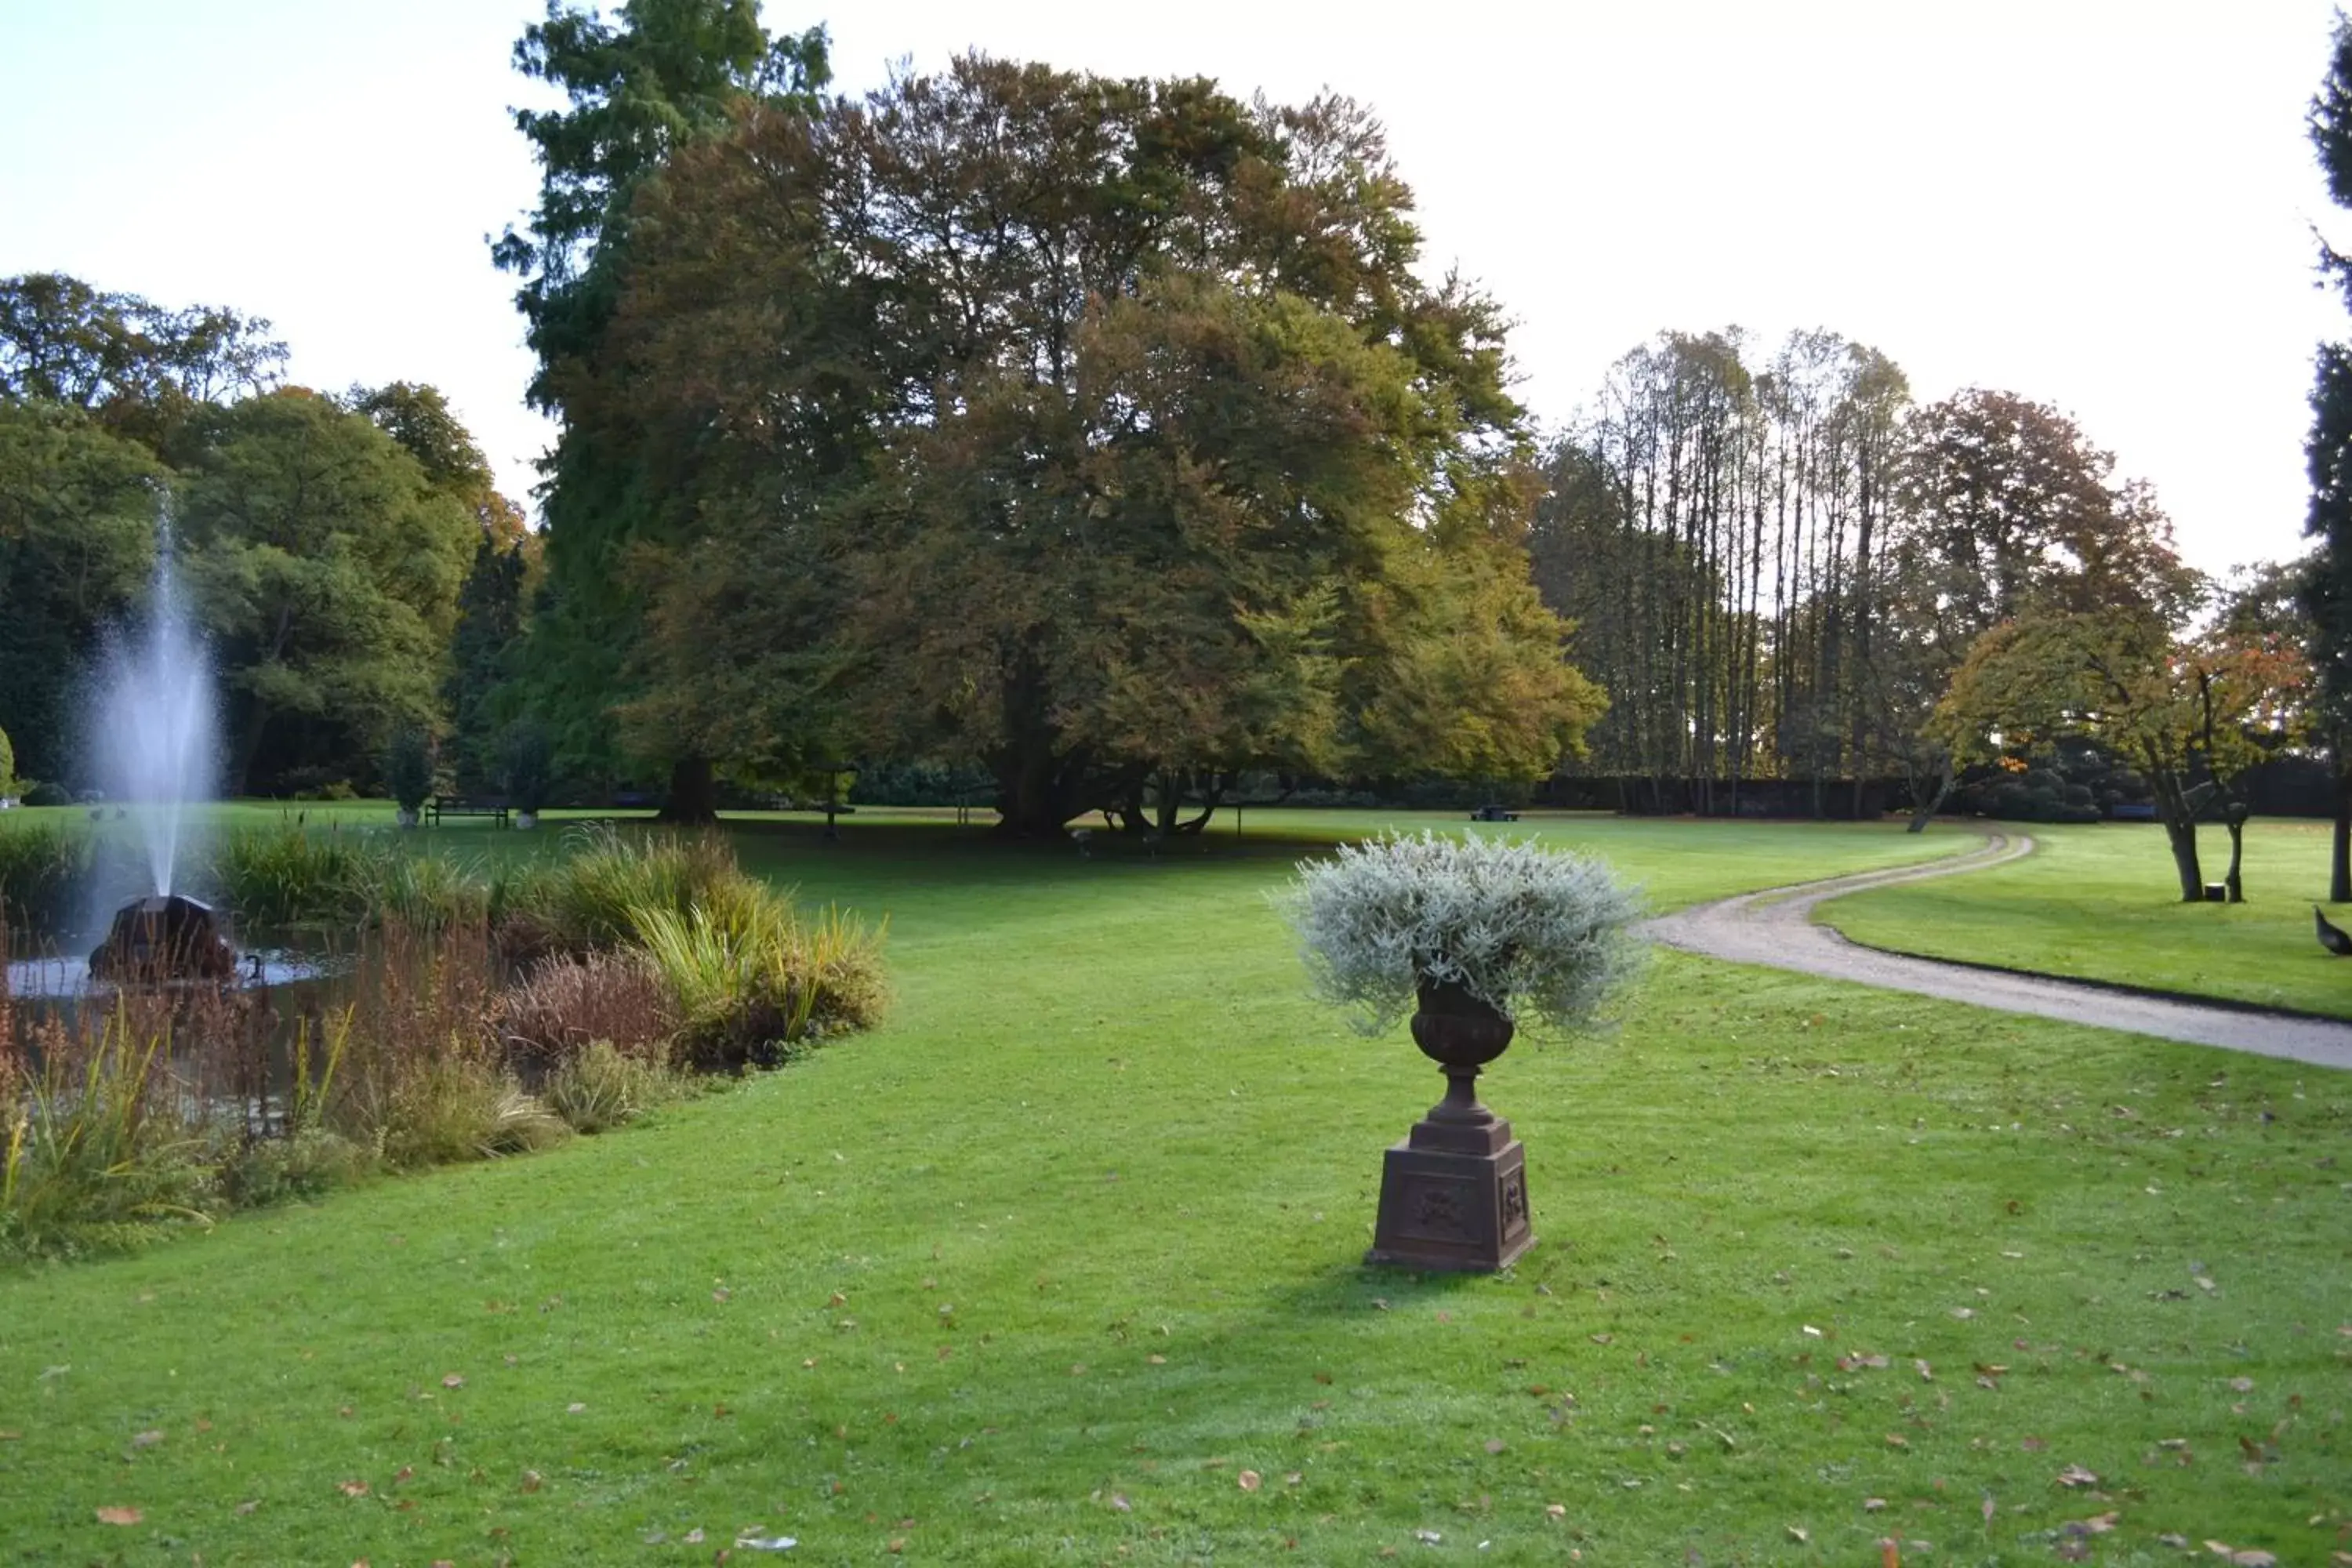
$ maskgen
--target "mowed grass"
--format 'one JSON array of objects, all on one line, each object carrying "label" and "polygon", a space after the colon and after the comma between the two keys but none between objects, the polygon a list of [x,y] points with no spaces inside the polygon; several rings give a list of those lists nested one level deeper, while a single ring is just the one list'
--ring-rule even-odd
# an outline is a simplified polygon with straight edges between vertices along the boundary
[{"label": "mowed grass", "polygon": [[[2180,1562],[2164,1533],[2323,1563],[2352,1510],[2343,1411],[2352,1404],[2351,1081],[2339,1075],[1664,954],[1613,1037],[1512,1050],[1486,1083],[1527,1144],[1539,1247],[1507,1277],[1425,1279],[1363,1268],[1382,1150],[1443,1088],[1403,1037],[1362,1041],[1313,1003],[1264,898],[1297,849],[1271,840],[1149,859],[1016,850],[862,823],[835,847],[798,829],[742,835],[745,860],[817,900],[889,915],[899,1004],[888,1026],[624,1134],[252,1215],[141,1256],[0,1278],[0,1538],[32,1563],[709,1563],[744,1532],[797,1537],[796,1562],[1360,1563],[1398,1554],[1497,1563],[1874,1562],[1893,1537],[1906,1562],[2043,1561],[2077,1537],[2103,1563]],[[1897,832],[1602,821],[1546,826],[1611,852],[1664,904],[1924,852]]]},{"label": "mowed grass", "polygon": [[[2237,905],[2182,903],[2161,828],[2152,825],[2023,826],[2037,844],[2032,856],[1992,869],[1864,893],[1820,906],[1817,917],[1857,942],[1891,950],[2203,995],[2336,1016],[2352,1016],[2352,962],[2328,954],[2315,940],[2311,907],[2327,895],[2327,822],[2265,819],[2249,825],[2243,876],[2249,901]],[[2210,828],[2200,836],[2205,874],[2217,881],[2227,866],[2227,837]]]}]

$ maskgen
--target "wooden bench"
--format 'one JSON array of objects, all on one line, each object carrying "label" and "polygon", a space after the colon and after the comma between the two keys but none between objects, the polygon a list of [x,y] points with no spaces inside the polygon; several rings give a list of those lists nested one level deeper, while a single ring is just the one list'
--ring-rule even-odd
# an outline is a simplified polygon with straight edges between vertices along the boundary
[{"label": "wooden bench", "polygon": [[1516,822],[1518,818],[1517,813],[1499,805],[1489,804],[1475,808],[1471,814],[1470,819],[1475,822]]},{"label": "wooden bench", "polygon": [[427,822],[437,826],[445,816],[481,816],[492,818],[500,826],[509,826],[509,806],[503,797],[436,796],[425,806],[424,815]]}]

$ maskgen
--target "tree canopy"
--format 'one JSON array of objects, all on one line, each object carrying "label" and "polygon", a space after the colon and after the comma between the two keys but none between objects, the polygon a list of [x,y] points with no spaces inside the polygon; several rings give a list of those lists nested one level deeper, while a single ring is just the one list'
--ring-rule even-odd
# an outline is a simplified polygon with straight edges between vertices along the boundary
[{"label": "tree canopy", "polygon": [[221,409],[212,417],[182,503],[187,575],[229,691],[230,777],[245,787],[275,727],[282,747],[327,758],[372,755],[396,727],[434,728],[459,589],[481,531],[455,497],[436,489],[413,456],[369,420],[319,395],[290,388]]},{"label": "tree canopy", "polygon": [[1533,494],[1530,433],[1507,393],[1500,310],[1463,283],[1422,284],[1409,197],[1370,116],[1346,100],[1247,106],[1199,81],[1114,80],[978,58],[815,112],[747,102],[729,135],[677,151],[634,209],[630,286],[615,322],[627,390],[609,417],[631,423],[676,523],[629,564],[656,608],[628,715],[640,730],[773,766],[833,748],[980,759],[993,771],[1009,830],[1041,834],[1097,805],[1139,816],[1146,784],[1262,767],[1539,775],[1601,709],[1599,692],[1563,662],[1563,625],[1533,595],[1522,545]]}]

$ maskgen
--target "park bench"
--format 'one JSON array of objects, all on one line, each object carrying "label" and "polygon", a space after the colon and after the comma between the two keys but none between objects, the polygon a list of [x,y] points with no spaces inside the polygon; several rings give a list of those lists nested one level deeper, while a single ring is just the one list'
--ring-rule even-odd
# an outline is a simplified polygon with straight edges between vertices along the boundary
[{"label": "park bench", "polygon": [[2153,803],[2116,803],[2110,809],[2111,819],[2118,821],[2154,821],[2158,819],[2158,810]]},{"label": "park bench", "polygon": [[427,821],[436,826],[444,816],[481,816],[493,818],[499,826],[509,826],[509,806],[503,797],[436,795],[426,806],[424,813]]},{"label": "park bench", "polygon": [[1518,814],[1500,805],[1488,804],[1475,808],[1471,814],[1470,819],[1475,822],[1516,822],[1518,818]]}]

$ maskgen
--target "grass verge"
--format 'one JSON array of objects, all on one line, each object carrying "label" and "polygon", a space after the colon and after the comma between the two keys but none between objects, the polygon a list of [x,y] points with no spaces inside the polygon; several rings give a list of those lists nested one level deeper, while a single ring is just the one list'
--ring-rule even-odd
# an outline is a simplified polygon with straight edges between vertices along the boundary
[{"label": "grass verge", "polygon": [[2160,827],[2141,825],[2026,826],[2037,847],[2031,856],[1994,868],[1866,892],[1822,905],[1816,917],[1857,942],[1893,951],[2166,990],[2336,1016],[2352,1016],[2352,963],[2328,954],[2315,941],[2310,906],[2326,893],[2326,823],[2265,820],[2248,827],[2244,875],[2250,900],[2239,905],[2182,904]]},{"label": "grass verge", "polygon": [[[891,913],[898,1008],[882,1031],[633,1133],[236,1220],[175,1248],[0,1279],[0,1534],[37,1560],[704,1563],[748,1531],[799,1537],[801,1559],[1022,1563],[1370,1562],[1388,1553],[1488,1563],[1876,1562],[1891,1538],[1905,1562],[2180,1562],[2167,1535],[2324,1563],[2352,1510],[2344,1410],[2352,1400],[2346,1141],[2352,1081],[2299,1068],[1664,954],[1613,1037],[1505,1057],[1488,1093],[1527,1142],[1539,1247],[1509,1277],[1424,1279],[1362,1268],[1381,1151],[1443,1088],[1402,1038],[1366,1043],[1314,1004],[1263,895],[1290,852],[1181,863],[991,854],[852,840],[759,844],[812,896]],[[1740,858],[1664,825],[1615,841],[1629,872],[1700,897],[1788,854],[1835,872],[1837,835]]]}]

